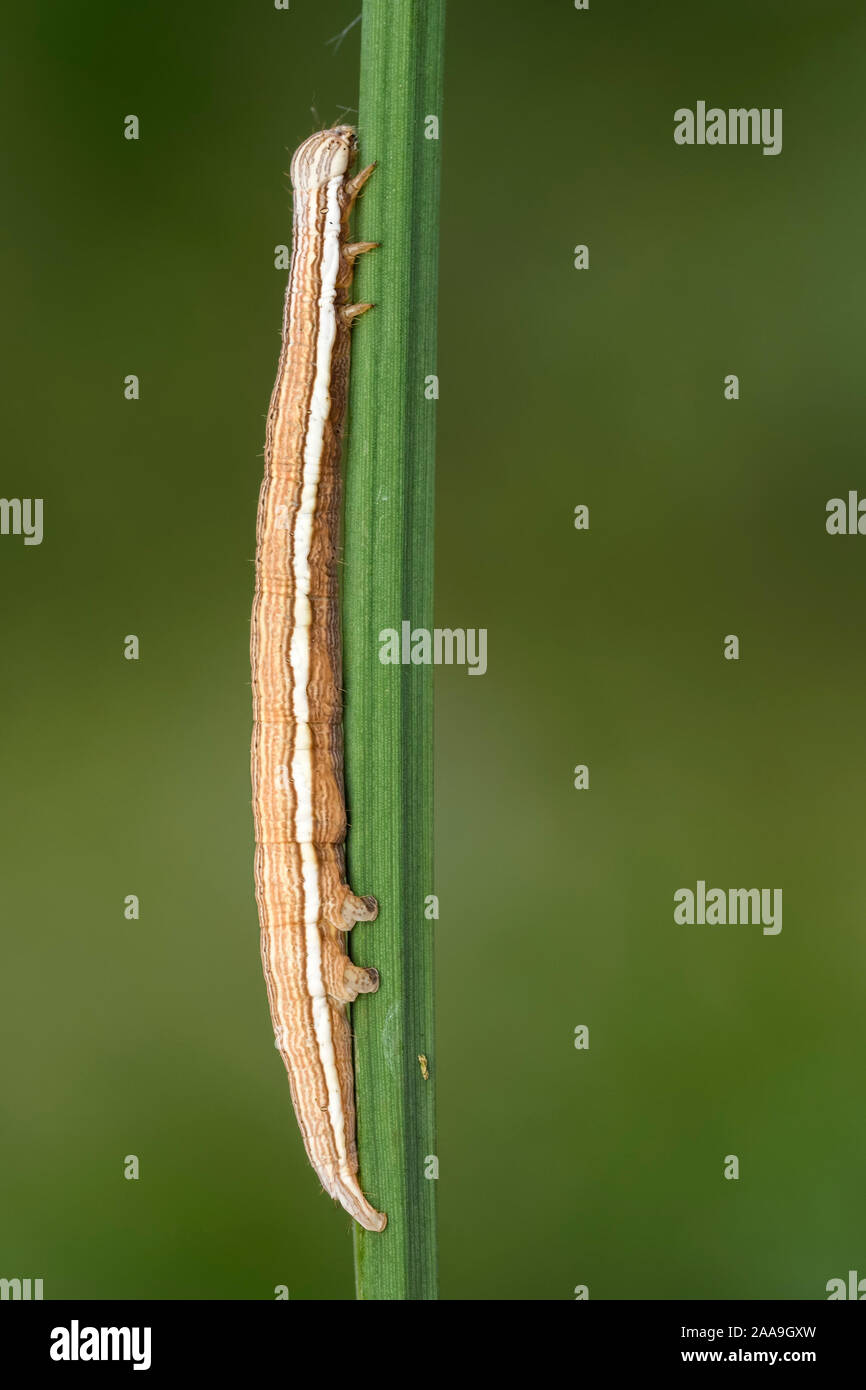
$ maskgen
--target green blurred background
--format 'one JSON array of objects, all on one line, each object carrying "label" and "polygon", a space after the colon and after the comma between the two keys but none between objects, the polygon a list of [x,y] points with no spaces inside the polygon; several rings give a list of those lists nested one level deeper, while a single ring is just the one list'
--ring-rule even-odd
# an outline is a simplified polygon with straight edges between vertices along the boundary
[{"label": "green blurred background", "polygon": [[[436,621],[489,630],[489,672],[436,671],[441,1293],[447,1299],[569,1299],[585,1283],[592,1298],[823,1298],[826,1280],[866,1266],[863,832],[866,540],[825,535],[826,499],[866,487],[862,134],[866,17],[859,3],[602,4],[577,13],[569,0],[471,0],[448,12],[443,154]],[[360,3],[164,3],[18,6],[6,20],[3,274],[7,309],[2,494],[46,499],[42,547],[1,536],[3,809],[1,1276],[43,1277],[46,1297],[271,1298],[278,1283],[303,1300],[353,1297],[350,1221],[322,1195],[304,1157],[267,1014],[252,886],[248,641],[256,499],[286,274],[273,268],[273,246],[290,238],[287,160],[300,139],[357,104],[358,28],[336,50],[326,42],[355,17]],[[784,108],[784,152],[676,147],[672,112],[697,103]],[[676,927],[672,894],[700,878],[715,886],[783,887],[785,929]],[[724,634],[740,635],[741,661],[722,660]],[[590,791],[572,790],[574,764],[590,765]],[[590,270],[572,269],[574,244],[590,245]],[[141,376],[141,400],[123,400],[126,374]],[[123,660],[125,634],[140,636],[141,660]],[[741,400],[722,399],[728,372],[740,375]],[[123,140],[126,114],[141,117],[141,140]],[[590,531],[572,528],[577,503],[591,507]],[[128,893],[141,895],[140,921],[123,919]],[[142,1162],[138,1183],[121,1176],[128,1153]],[[740,1156],[740,1181],[722,1178],[728,1153]],[[579,1023],[591,1028],[589,1052],[572,1047]]]}]

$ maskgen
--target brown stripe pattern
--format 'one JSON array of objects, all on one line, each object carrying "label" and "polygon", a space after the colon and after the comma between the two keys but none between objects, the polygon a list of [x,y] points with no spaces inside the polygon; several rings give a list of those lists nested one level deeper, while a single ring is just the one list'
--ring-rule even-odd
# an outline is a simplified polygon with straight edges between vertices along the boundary
[{"label": "brown stripe pattern", "polygon": [[351,322],[371,305],[348,303],[356,257],[376,244],[348,241],[348,216],[374,165],[349,178],[358,143],[353,128],[341,126],[312,135],[297,151],[290,166],[294,198],[292,259],[284,315],[282,349],[268,416],[264,473],[257,519],[256,579],[251,638],[253,704],[252,779],[256,844],[255,877],[263,964],[276,1042],[287,1069],[294,1106],[309,1158],[326,1190],[366,1229],[383,1230],[387,1218],[368,1203],[358,1183],[352,1045],[346,1006],[360,994],[378,988],[378,972],[354,965],[345,953],[343,934],[357,922],[376,918],[376,899],[356,897],[345,883],[346,816],[343,777],[341,646],[337,570],[341,500],[340,445],[347,396]]}]

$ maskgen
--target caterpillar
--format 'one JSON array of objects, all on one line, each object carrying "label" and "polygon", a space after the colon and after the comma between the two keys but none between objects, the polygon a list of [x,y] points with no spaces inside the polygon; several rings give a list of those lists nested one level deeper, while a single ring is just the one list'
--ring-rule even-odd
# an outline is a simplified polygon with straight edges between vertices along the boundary
[{"label": "caterpillar", "polygon": [[341,498],[340,451],[347,396],[352,322],[373,305],[348,302],[356,259],[378,243],[349,241],[349,215],[375,164],[349,176],[358,148],[354,128],[342,125],[311,135],[293,155],[290,174],[293,192],[293,244],[278,370],[267,419],[264,471],[258,506],[254,598],[251,629],[253,728],[251,763],[255,833],[255,886],[261,933],[261,954],[276,1044],[287,1069],[293,1103],[308,1156],[325,1190],[367,1230],[382,1231],[387,1218],[369,1204],[358,1182],[352,1042],[346,1007],[359,995],[378,989],[378,971],[353,964],[345,951],[343,933],[378,914],[376,898],[355,896],[345,881],[346,812],[343,773],[342,682],[338,563]]}]

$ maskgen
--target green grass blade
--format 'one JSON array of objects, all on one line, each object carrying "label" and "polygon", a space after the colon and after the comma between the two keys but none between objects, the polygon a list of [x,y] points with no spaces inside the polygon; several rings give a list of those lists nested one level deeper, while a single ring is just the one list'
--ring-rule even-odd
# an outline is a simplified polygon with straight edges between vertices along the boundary
[{"label": "green grass blade", "polygon": [[[427,118],[441,116],[444,0],[363,0],[359,123],[362,164],[379,163],[359,202],[356,238],[379,241],[381,248],[360,259],[354,298],[377,306],[355,326],[348,434],[344,585],[344,627],[349,878],[354,891],[379,897],[379,919],[352,932],[352,956],[381,970],[380,990],[353,1007],[361,1178],[370,1199],[390,1220],[382,1235],[356,1230],[357,1295],[364,1299],[436,1299],[436,1180],[429,1175],[434,1157],[433,922],[425,918],[425,900],[432,892],[432,666],[381,664],[379,632],[433,626],[433,499],[436,402],[426,381],[435,374],[440,143]],[[419,1053],[426,1056],[430,1079],[424,1080]]]}]

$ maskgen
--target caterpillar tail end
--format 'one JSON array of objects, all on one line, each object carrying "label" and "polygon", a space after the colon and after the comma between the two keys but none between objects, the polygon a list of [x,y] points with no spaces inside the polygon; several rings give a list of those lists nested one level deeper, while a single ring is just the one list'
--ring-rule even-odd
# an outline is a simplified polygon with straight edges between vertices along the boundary
[{"label": "caterpillar tail end", "polygon": [[352,1174],[345,1172],[331,1178],[319,1174],[326,1191],[367,1231],[382,1232],[387,1224],[387,1215],[375,1210],[366,1199],[356,1179]]}]

